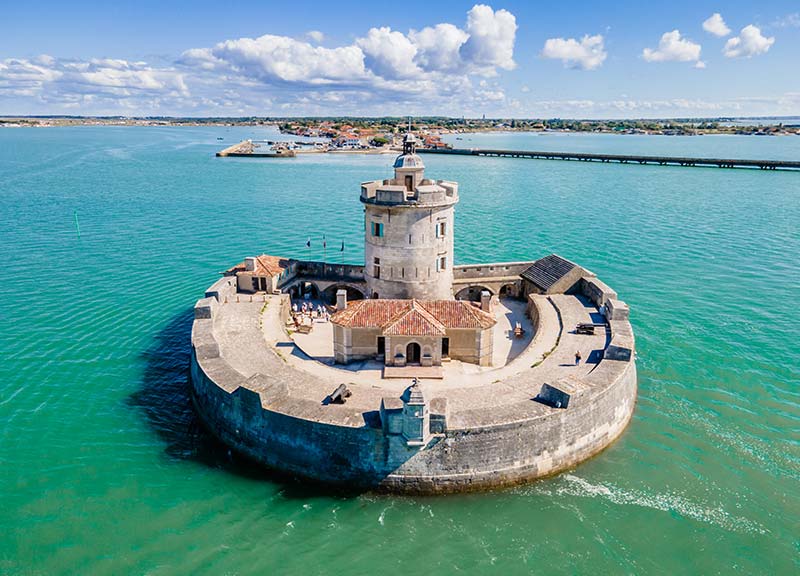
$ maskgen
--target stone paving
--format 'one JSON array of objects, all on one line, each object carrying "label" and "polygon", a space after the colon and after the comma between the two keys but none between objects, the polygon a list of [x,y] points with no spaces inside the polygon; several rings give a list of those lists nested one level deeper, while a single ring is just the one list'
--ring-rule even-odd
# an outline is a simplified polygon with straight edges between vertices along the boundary
[{"label": "stone paving", "polygon": [[[446,397],[453,426],[466,428],[495,425],[499,421],[510,422],[546,413],[550,408],[531,400],[537,395],[543,383],[565,383],[578,391],[600,392],[613,383],[628,364],[609,360],[598,363],[601,352],[609,340],[602,327],[595,335],[580,335],[573,333],[576,323],[598,320],[598,310],[584,298],[572,295],[534,296],[539,314],[539,329],[528,346],[514,359],[502,367],[468,373],[450,371],[443,380],[421,380],[421,386],[426,398]],[[232,302],[220,305],[213,321],[213,335],[219,347],[221,360],[245,378],[253,378],[245,386],[256,390],[277,380],[286,386],[288,397],[269,404],[270,409],[317,421],[346,426],[363,426],[363,414],[379,409],[382,397],[399,397],[411,383],[410,379],[382,379],[382,364],[375,362],[355,363],[341,367],[328,366],[307,356],[288,335],[280,319],[281,296],[267,296],[267,302]],[[346,404],[325,406],[323,401],[339,384],[345,384],[353,392]],[[576,367],[574,356],[577,349],[584,359]]]},{"label": "stone paving", "polygon": [[[459,378],[472,374],[478,374],[496,369],[508,364],[523,352],[533,340],[533,326],[530,320],[525,314],[525,302],[513,299],[503,299],[493,307],[497,323],[493,329],[493,366],[484,367],[455,360],[445,362],[443,368],[445,377]],[[296,332],[291,335],[292,339],[307,356],[326,365],[351,371],[350,366],[334,365],[333,338],[333,325],[329,322],[315,321],[311,332],[307,334]],[[355,364],[359,370],[365,367],[372,371],[379,369],[379,363],[368,363],[360,362]],[[514,327],[518,322],[524,330],[523,338],[515,338],[513,333]]]}]

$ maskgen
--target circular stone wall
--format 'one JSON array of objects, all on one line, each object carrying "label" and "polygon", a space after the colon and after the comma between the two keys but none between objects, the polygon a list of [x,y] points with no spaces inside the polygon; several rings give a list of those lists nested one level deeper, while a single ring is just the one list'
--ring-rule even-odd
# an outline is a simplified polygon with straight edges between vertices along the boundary
[{"label": "circular stone wall", "polygon": [[[209,292],[216,295],[197,302],[193,327],[191,374],[194,402],[203,421],[222,441],[265,466],[318,481],[365,488],[418,493],[448,492],[483,489],[527,481],[568,469],[604,449],[622,433],[633,414],[637,388],[632,333],[627,319],[609,321],[610,332],[604,358],[583,378],[555,383],[556,389],[569,397],[566,409],[543,400],[543,389],[534,367],[499,381],[466,389],[453,385],[452,392],[425,399],[430,411],[429,433],[423,443],[412,443],[402,434],[403,400],[400,393],[392,396],[368,386],[350,385],[353,395],[344,405],[325,403],[324,396],[335,388],[336,381],[324,381],[292,366],[262,338],[260,311],[268,305],[279,318],[288,308],[287,296],[271,296],[268,302],[221,303],[225,298],[217,283]],[[562,337],[561,317],[551,298],[531,297],[531,315],[541,335],[556,331]],[[249,345],[262,350],[257,371],[248,374],[234,368],[233,354],[243,354]],[[487,397],[494,399],[490,410],[484,405]],[[235,334],[228,329],[232,324],[237,327]]]}]

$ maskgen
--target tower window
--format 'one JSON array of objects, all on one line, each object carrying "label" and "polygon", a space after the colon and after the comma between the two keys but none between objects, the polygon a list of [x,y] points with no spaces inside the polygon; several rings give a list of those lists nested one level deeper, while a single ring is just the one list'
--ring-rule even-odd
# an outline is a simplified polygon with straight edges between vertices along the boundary
[{"label": "tower window", "polygon": [[445,237],[446,235],[446,221],[438,221],[436,227],[436,236],[440,238]]},{"label": "tower window", "polygon": [[372,235],[376,237],[383,237],[384,235],[384,224],[380,222],[372,222]]},{"label": "tower window", "polygon": [[447,259],[446,255],[443,255],[438,257],[436,263],[436,270],[438,271],[442,271],[447,269]]},{"label": "tower window", "polygon": [[373,274],[373,278],[379,279],[380,277],[380,258],[376,257],[374,259]]}]

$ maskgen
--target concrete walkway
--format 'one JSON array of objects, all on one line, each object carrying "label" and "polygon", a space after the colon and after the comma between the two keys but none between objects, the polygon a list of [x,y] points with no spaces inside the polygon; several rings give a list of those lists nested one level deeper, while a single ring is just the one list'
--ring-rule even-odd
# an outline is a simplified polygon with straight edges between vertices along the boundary
[{"label": "concrete walkway", "polygon": [[[493,329],[493,366],[484,367],[456,360],[443,363],[443,379],[463,380],[466,376],[483,374],[507,366],[528,348],[534,337],[532,323],[525,313],[526,304],[522,301],[510,298],[501,300],[494,307],[494,312],[497,322]],[[313,322],[313,330],[307,334],[295,332],[290,336],[304,355],[336,370],[351,372],[369,371],[371,377],[382,369],[380,363],[368,361],[356,362],[346,365],[336,365],[334,361],[333,340],[333,326],[331,322]],[[518,322],[524,330],[523,338],[515,338],[513,331]],[[308,368],[299,364],[300,369]]]},{"label": "concrete walkway", "polygon": [[[383,379],[383,365],[373,361],[333,367],[313,359],[303,352],[289,336],[280,320],[280,297],[268,296],[266,308],[263,302],[222,303],[214,322],[214,332],[225,360],[246,378],[258,373],[270,378],[279,378],[287,386],[290,395],[279,410],[300,411],[310,417],[359,426],[359,413],[377,409],[383,396],[400,396],[410,383],[410,379]],[[518,356],[502,367],[482,369],[468,364],[451,362],[446,365],[444,380],[422,380],[423,393],[429,398],[446,396],[451,410],[466,422],[480,423],[496,409],[524,406],[525,414],[545,407],[530,401],[539,391],[543,383],[554,383],[560,380],[579,381],[596,367],[608,339],[602,327],[595,335],[580,335],[573,333],[576,323],[598,320],[597,309],[582,298],[571,295],[555,295],[550,297],[539,297],[540,329],[531,342]],[[345,405],[336,407],[322,406],[323,399],[342,383],[354,392]],[[575,350],[580,350],[584,360],[576,366],[574,360]],[[299,402],[312,402],[302,409]],[[463,367],[477,370],[467,373]]]},{"label": "concrete walkway", "polygon": [[[554,295],[541,301],[540,332],[534,335],[530,320],[524,314],[524,302],[504,299],[495,309],[499,320],[495,330],[495,357],[506,362],[499,366],[483,367],[454,360],[443,364],[444,378],[425,381],[425,389],[434,394],[455,388],[472,388],[501,381],[524,372],[531,374],[521,393],[527,397],[543,383],[585,375],[595,366],[606,343],[605,329],[600,328],[595,335],[576,335],[574,329],[578,322],[599,321],[598,310],[585,299],[572,295]],[[384,390],[388,394],[401,393],[411,382],[411,378],[383,379],[383,364],[372,360],[340,365],[333,364],[332,335],[332,324],[328,322],[316,322],[310,335],[295,333],[290,337],[279,321],[277,305],[267,307],[262,319],[262,331],[266,340],[290,366],[325,382],[341,382]],[[509,332],[517,321],[521,322],[526,332],[526,338],[515,340]],[[574,355],[579,349],[583,361],[576,367]]]}]

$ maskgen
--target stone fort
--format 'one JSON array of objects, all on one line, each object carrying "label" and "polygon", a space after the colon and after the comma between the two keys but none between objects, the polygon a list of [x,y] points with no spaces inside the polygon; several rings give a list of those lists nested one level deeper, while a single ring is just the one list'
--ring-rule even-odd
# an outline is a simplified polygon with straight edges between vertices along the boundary
[{"label": "stone fort", "polygon": [[360,199],[364,207],[364,265],[340,265],[263,255],[249,257],[227,270],[196,304],[192,336],[192,390],[197,411],[210,430],[238,451],[269,467],[319,481],[362,487],[414,492],[439,492],[478,489],[530,480],[568,468],[607,447],[626,428],[637,397],[634,341],[627,305],[590,271],[553,253],[532,261],[454,266],[453,235],[459,191],[457,182],[428,179],[413,135],[407,134],[394,165],[394,178],[361,183]]}]

